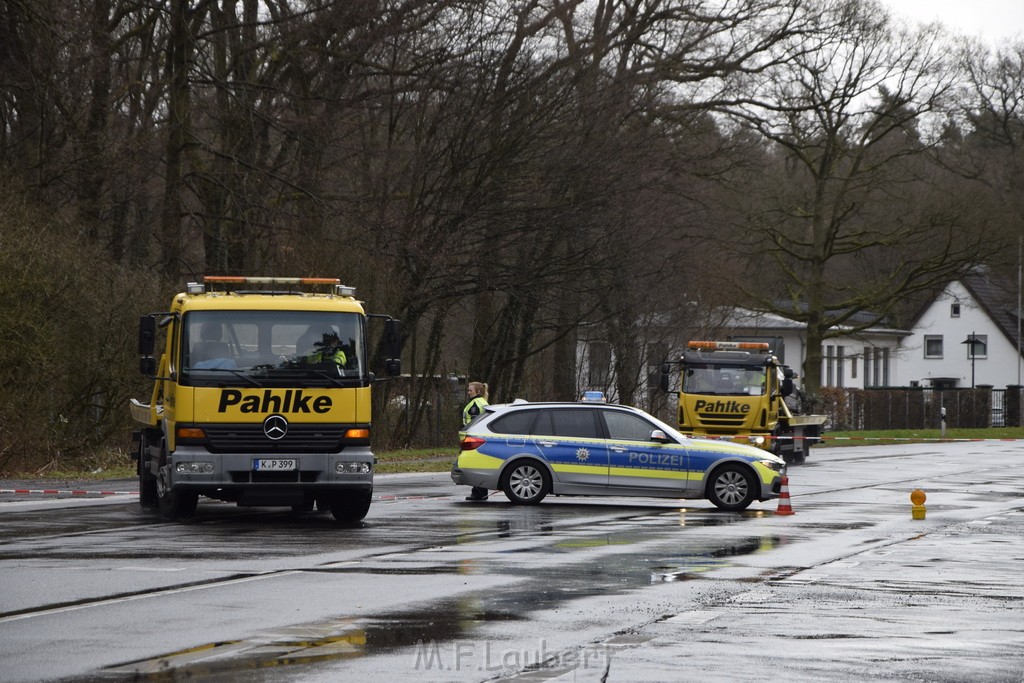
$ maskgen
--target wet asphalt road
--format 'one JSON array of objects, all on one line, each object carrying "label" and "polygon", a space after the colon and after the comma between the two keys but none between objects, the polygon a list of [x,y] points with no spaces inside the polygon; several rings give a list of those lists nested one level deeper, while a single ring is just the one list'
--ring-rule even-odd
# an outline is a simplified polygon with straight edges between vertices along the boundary
[{"label": "wet asphalt road", "polygon": [[[484,504],[468,503],[446,475],[379,476],[370,513],[361,525],[340,527],[328,516],[245,509],[205,500],[190,524],[166,523],[139,508],[128,481],[97,484],[0,482],[0,680],[249,680],[257,681],[530,680],[676,681],[697,679],[789,680],[1024,680],[1024,588],[1024,450],[1016,441],[821,449],[789,479],[795,516],[777,516],[774,500],[740,514],[721,513],[705,502],[609,498],[551,498],[535,508],[513,507],[500,494]],[[911,520],[908,493],[918,485],[929,493],[927,519]]]}]

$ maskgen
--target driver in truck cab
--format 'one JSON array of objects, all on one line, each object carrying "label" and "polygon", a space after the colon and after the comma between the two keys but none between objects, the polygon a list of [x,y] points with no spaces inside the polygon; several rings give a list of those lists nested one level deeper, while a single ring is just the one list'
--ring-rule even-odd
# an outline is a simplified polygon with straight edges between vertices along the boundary
[{"label": "driver in truck cab", "polygon": [[316,363],[332,361],[340,367],[346,366],[347,358],[342,346],[341,341],[336,332],[324,332],[322,336],[321,340],[313,344],[312,353],[307,354],[305,357],[308,363]]}]

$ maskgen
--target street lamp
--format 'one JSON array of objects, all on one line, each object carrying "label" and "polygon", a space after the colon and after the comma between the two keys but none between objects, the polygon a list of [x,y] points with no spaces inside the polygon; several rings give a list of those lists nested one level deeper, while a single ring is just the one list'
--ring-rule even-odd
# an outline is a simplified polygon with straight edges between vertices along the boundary
[{"label": "street lamp", "polygon": [[975,388],[975,371],[976,345],[980,343],[976,338],[976,334],[972,332],[965,341],[961,342],[963,344],[968,344],[969,352],[971,360],[972,376],[971,389]]}]

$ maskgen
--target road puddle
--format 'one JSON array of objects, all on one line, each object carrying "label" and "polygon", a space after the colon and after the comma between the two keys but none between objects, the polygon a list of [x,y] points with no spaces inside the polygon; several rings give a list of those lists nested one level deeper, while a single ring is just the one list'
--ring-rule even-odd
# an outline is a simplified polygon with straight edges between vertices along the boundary
[{"label": "road puddle", "polygon": [[[361,657],[416,652],[480,638],[482,628],[489,623],[522,621],[534,612],[558,609],[579,598],[620,594],[649,588],[653,583],[683,581],[728,564],[735,558],[767,551],[787,541],[779,535],[727,537],[681,534],[681,529],[727,526],[752,516],[763,516],[763,511],[724,514],[704,509],[675,508],[611,514],[604,520],[585,526],[552,524],[551,515],[533,513],[512,519],[481,521],[459,529],[444,543],[377,556],[371,560],[304,570],[311,574],[350,573],[416,576],[467,574],[507,577],[499,589],[480,591],[460,598],[434,601],[417,608],[371,615],[343,615],[321,622],[261,631],[245,639],[206,644],[105,669],[104,674],[112,678],[129,677],[135,680],[165,680],[192,677],[208,680],[230,680],[246,673],[251,680],[268,680],[302,675],[303,666]],[[515,553],[495,542],[499,539],[515,543]],[[278,667],[297,667],[286,674]]]}]

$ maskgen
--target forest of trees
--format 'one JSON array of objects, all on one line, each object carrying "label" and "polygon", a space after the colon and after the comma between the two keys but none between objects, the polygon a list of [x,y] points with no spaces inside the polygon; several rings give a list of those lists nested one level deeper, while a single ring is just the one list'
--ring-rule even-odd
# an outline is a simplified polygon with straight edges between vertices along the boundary
[{"label": "forest of trees", "polygon": [[[185,281],[206,274],[332,276],[356,287],[371,312],[388,312],[403,320],[405,371],[417,376],[465,376],[490,383],[493,398],[576,399],[578,339],[597,330],[615,351],[614,381],[621,401],[630,403],[667,331],[713,332],[715,307],[726,303],[782,313],[806,323],[810,349],[804,386],[812,395],[820,382],[819,342],[856,313],[872,312],[898,322],[917,298],[980,264],[1014,270],[1024,214],[1024,38],[991,47],[932,26],[904,26],[871,0],[31,0],[0,0],[0,469],[78,461],[127,438],[127,397],[148,395],[134,352],[138,314],[163,308]],[[388,443],[415,443],[416,415]]]}]

